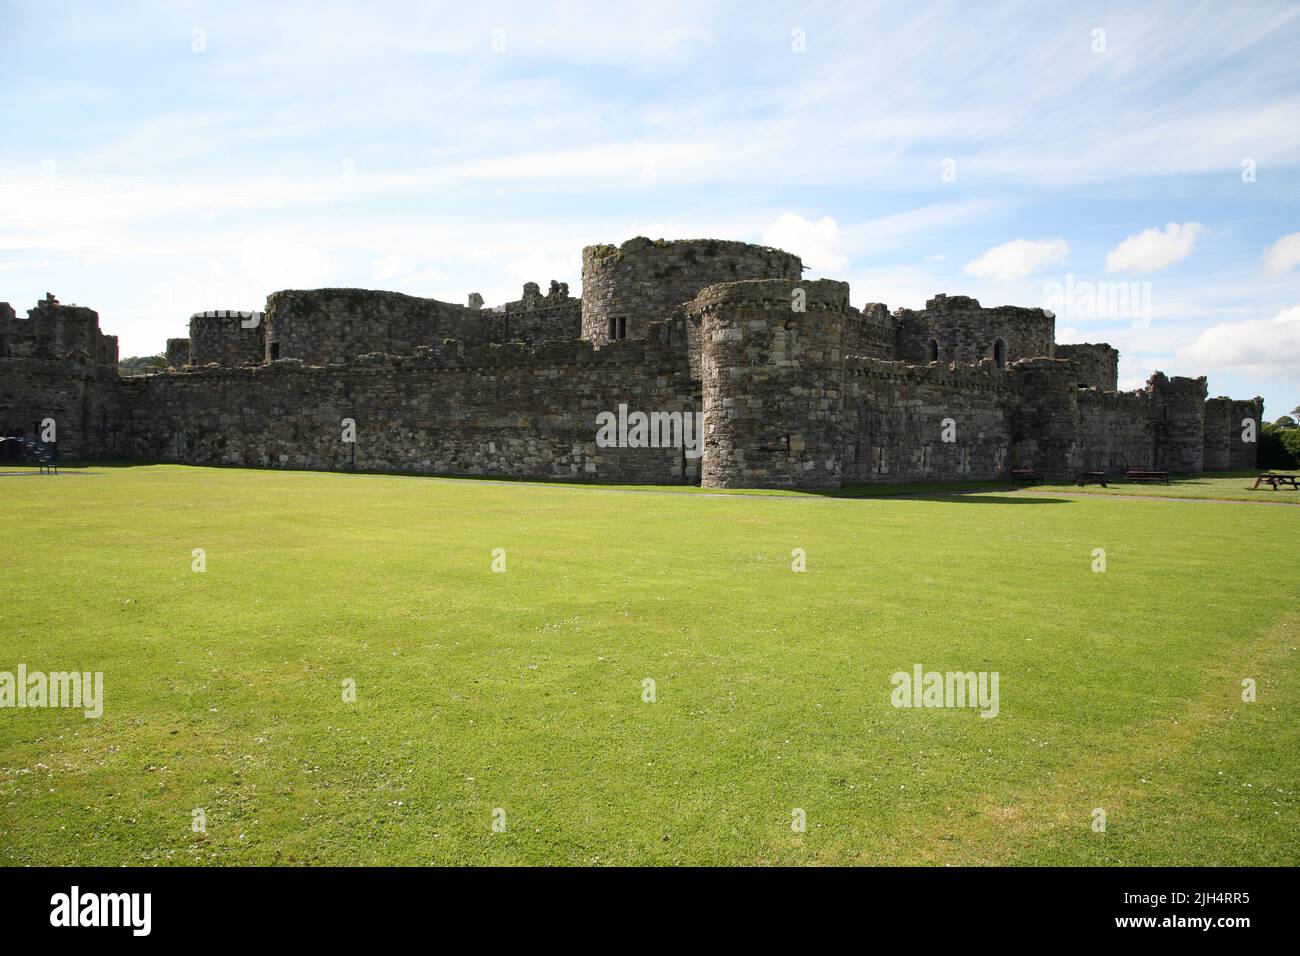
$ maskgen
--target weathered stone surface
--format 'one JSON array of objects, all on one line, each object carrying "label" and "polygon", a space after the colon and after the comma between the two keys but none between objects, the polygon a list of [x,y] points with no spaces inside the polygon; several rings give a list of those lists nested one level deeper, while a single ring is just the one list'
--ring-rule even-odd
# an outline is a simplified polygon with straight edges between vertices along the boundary
[{"label": "weathered stone surface", "polygon": [[[1232,400],[1228,424],[1229,469],[1252,469],[1257,467],[1258,455],[1258,437],[1259,429],[1264,420],[1264,403],[1262,397],[1257,396],[1248,400]],[[1246,422],[1253,422],[1253,442],[1245,439],[1249,433]]]},{"label": "weathered stone surface", "polygon": [[213,364],[232,366],[260,364],[265,360],[265,318],[255,313],[224,309],[207,311],[193,314],[189,321],[190,341],[190,364],[197,366]]},{"label": "weathered stone surface", "polygon": [[[517,341],[576,341],[581,335],[580,301],[558,293],[552,298],[529,293],[526,286],[524,299],[498,311],[464,306],[392,292],[352,289],[285,290],[268,297],[265,318],[268,360],[294,358],[313,365],[349,363],[359,355],[375,351],[404,355],[412,354],[416,348],[437,346],[449,338],[471,345]],[[536,283],[528,283],[536,294]]]},{"label": "weathered stone surface", "polygon": [[[185,374],[155,375],[131,383],[132,451],[137,457],[211,464],[324,469],[363,469],[430,473],[598,479],[667,484],[698,480],[698,462],[686,460],[683,448],[597,448],[597,415],[625,403],[635,409],[691,412],[699,403],[686,361],[684,324],[678,319],[675,329],[659,323],[641,341],[617,343],[598,355],[587,342],[465,346],[453,341],[403,357],[371,352],[348,365],[310,366],[288,358],[260,367],[198,369]],[[354,421],[356,442],[344,442],[343,419]]]},{"label": "weathered stone surface", "polygon": [[[351,289],[285,290],[269,296],[264,314],[207,311],[191,318],[191,336],[167,341],[168,372],[119,380],[116,338],[100,333],[97,313],[47,298],[22,319],[0,302],[0,432],[35,436],[44,418],[55,417],[64,456],[117,457],[270,467],[339,468],[710,485],[830,488],[845,482],[935,481],[1004,476],[1012,467],[1035,467],[1061,480],[1082,470],[1247,468],[1255,466],[1257,443],[1244,440],[1243,418],[1262,423],[1262,400],[1206,399],[1206,380],[1155,376],[1138,392],[1115,392],[1118,353],[1107,344],[1055,346],[1052,316],[1038,309],[984,308],[967,296],[935,296],[924,310],[891,312],[879,302],[853,309],[845,282],[801,280],[800,259],[775,249],[732,242],[638,240],[583,249],[583,298],[571,297],[566,283],[525,284],[520,300],[485,310],[477,293],[463,306],[396,293]],[[681,447],[600,447],[597,416],[622,406],[645,413],[703,413],[702,458]],[[344,418],[355,421],[357,442],[343,441]]]},{"label": "weathered stone surface", "polygon": [[29,311],[26,319],[18,318],[9,303],[0,303],[0,357],[33,357],[50,360],[62,358],[74,352],[84,353],[94,364],[115,368],[118,362],[118,340],[116,336],[104,335],[100,330],[98,313],[86,307],[61,304],[52,294],[48,294]]},{"label": "weathered stone surface", "polygon": [[1205,471],[1223,471],[1231,468],[1231,439],[1233,420],[1233,402],[1230,398],[1220,397],[1206,400],[1204,411],[1203,467]]},{"label": "weathered stone surface", "polygon": [[[976,366],[940,365],[911,365],[852,357],[846,359],[844,387],[845,438],[844,475],[845,482],[897,482],[997,478],[1010,468],[1012,440],[1010,414],[1019,399],[1011,374],[986,361]],[[946,419],[952,422],[952,429],[945,428]]]},{"label": "weathered stone surface", "polygon": [[1081,344],[1059,344],[1055,346],[1054,357],[1072,360],[1078,367],[1077,380],[1079,385],[1097,388],[1111,392],[1117,391],[1118,375],[1118,350],[1105,343],[1097,344]]},{"label": "weathered stone surface", "polygon": [[[618,337],[637,338],[645,334],[648,323],[668,318],[674,308],[690,301],[706,286],[735,280],[765,278],[799,279],[802,273],[800,258],[777,249],[738,242],[711,240],[659,240],[637,237],[618,246],[596,245],[583,248],[582,336],[599,345]],[[617,323],[611,336],[611,319]]]},{"label": "weathered stone surface", "polygon": [[1012,413],[1013,467],[1036,467],[1049,478],[1069,481],[1080,469],[1078,394],[1076,366],[1070,361],[1043,357],[1022,361],[1011,367],[1020,399]]},{"label": "weathered stone surface", "polygon": [[712,487],[757,487],[831,488],[840,486],[842,470],[842,335],[850,288],[846,283],[827,280],[763,279],[728,283],[706,287],[688,307],[688,313],[700,319],[701,361],[705,439],[702,484]]},{"label": "weathered stone surface", "polygon": [[896,327],[895,348],[898,359],[918,364],[936,361],[946,363],[973,364],[988,357],[1001,366],[1027,358],[1053,357],[1054,337],[1054,317],[1043,309],[1008,306],[981,309],[980,302],[970,297],[939,294],[928,301],[925,310],[899,309],[894,316]]},{"label": "weathered stone surface", "polygon": [[1205,414],[1207,378],[1169,377],[1158,371],[1149,379],[1147,387],[1158,407],[1154,419],[1154,462],[1157,469],[1186,474],[1200,474],[1203,469]]},{"label": "weathered stone surface", "polygon": [[166,344],[165,357],[167,368],[181,368],[191,364],[190,357],[190,340],[186,338],[168,338]]}]

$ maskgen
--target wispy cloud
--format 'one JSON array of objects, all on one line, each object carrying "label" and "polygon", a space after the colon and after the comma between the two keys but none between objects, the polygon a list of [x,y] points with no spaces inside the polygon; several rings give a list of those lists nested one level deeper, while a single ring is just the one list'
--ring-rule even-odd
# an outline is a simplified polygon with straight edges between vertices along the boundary
[{"label": "wispy cloud", "polygon": [[1107,254],[1106,269],[1112,272],[1128,271],[1142,273],[1156,272],[1167,268],[1181,261],[1191,254],[1198,238],[1205,230],[1201,223],[1189,222],[1184,224],[1170,223],[1164,229],[1150,228],[1129,236]]},{"label": "wispy cloud", "polygon": [[993,247],[968,264],[964,271],[969,275],[1005,282],[1023,278],[1046,266],[1063,264],[1069,253],[1069,244],[1060,238],[1037,240],[1018,239]]},{"label": "wispy cloud", "polygon": [[[937,291],[966,292],[994,302],[1040,303],[1043,268],[1151,276],[1156,317],[1149,330],[1079,324],[1081,336],[1124,335],[1131,362],[1193,362],[1188,345],[1213,326],[1279,314],[1300,300],[1293,199],[1300,162],[1300,78],[1292,68],[1300,17],[1294,3],[1259,2],[1246,17],[1211,5],[1029,9],[1017,3],[789,6],[733,1],[642,6],[501,3],[481,8],[324,2],[305,7],[247,3],[5,8],[0,50],[7,60],[0,124],[15,132],[0,149],[0,297],[21,305],[50,290],[97,307],[127,353],[155,351],[197,308],[250,307],[276,287],[301,283],[386,286],[457,301],[478,290],[492,303],[517,297],[523,281],[565,280],[578,292],[581,245],[644,234],[767,241],[792,247],[819,273],[853,282],[853,300],[917,306]],[[1234,368],[1205,356],[1202,371],[1233,381]],[[1094,52],[1095,29],[1105,29],[1104,52]]]},{"label": "wispy cloud", "polygon": [[1264,268],[1269,274],[1278,275],[1292,271],[1300,262],[1300,232],[1295,232],[1281,237],[1266,250],[1263,259]]},{"label": "wispy cloud", "polygon": [[1300,354],[1300,304],[1270,318],[1214,325],[1202,332],[1189,344],[1179,351],[1179,360],[1186,364],[1231,368],[1246,376],[1284,380],[1295,383],[1297,358]]}]

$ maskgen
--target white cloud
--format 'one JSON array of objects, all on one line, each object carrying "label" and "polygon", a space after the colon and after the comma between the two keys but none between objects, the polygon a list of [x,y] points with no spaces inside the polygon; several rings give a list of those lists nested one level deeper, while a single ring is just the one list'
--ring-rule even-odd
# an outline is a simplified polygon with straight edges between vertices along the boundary
[{"label": "white cloud", "polygon": [[1300,305],[1282,311],[1270,319],[1258,319],[1235,323],[1222,323],[1205,330],[1189,345],[1179,351],[1179,362],[1229,368],[1251,377],[1293,379],[1300,364]]},{"label": "white cloud", "polygon": [[849,259],[841,252],[838,225],[833,218],[826,216],[815,222],[791,213],[785,213],[764,228],[762,237],[765,244],[799,255],[808,268],[819,273],[842,273],[849,268]]},{"label": "white cloud", "polygon": [[1195,222],[1168,224],[1163,231],[1156,227],[1131,235],[1107,254],[1106,271],[1156,272],[1169,267],[1190,255],[1197,239],[1204,231],[1204,226]]},{"label": "white cloud", "polygon": [[1267,272],[1276,275],[1288,272],[1300,264],[1300,232],[1295,232],[1281,237],[1268,248],[1264,255],[1264,267]]},{"label": "white cloud", "polygon": [[1022,278],[1047,265],[1058,265],[1064,262],[1070,252],[1068,243],[1060,238],[1041,240],[1030,240],[1018,239],[991,248],[965,267],[966,274],[983,278],[991,278],[997,281],[1011,281]]}]

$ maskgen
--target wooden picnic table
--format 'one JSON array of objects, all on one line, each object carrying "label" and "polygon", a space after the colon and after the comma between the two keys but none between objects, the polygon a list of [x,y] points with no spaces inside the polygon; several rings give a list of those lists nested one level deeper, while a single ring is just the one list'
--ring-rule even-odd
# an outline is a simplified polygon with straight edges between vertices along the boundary
[{"label": "wooden picnic table", "polygon": [[1268,484],[1274,491],[1278,490],[1279,486],[1289,484],[1292,490],[1300,490],[1300,485],[1297,485],[1297,479],[1300,479],[1300,475],[1288,474],[1264,474],[1257,477],[1252,490],[1258,489],[1262,483]]},{"label": "wooden picnic table", "polygon": [[1086,471],[1081,472],[1077,483],[1080,486],[1085,486],[1091,481],[1098,483],[1103,487],[1107,487],[1106,479],[1104,471]]},{"label": "wooden picnic table", "polygon": [[1130,470],[1125,473],[1126,480],[1137,482],[1157,482],[1169,485],[1169,475],[1167,471],[1138,470]]}]

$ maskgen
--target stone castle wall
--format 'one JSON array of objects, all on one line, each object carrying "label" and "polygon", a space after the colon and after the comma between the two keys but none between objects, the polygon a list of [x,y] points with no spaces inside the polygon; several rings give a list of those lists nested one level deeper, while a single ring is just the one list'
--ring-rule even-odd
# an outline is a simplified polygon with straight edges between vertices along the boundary
[{"label": "stone castle wall", "polygon": [[189,324],[189,364],[200,366],[212,364],[235,366],[261,364],[265,358],[265,318],[255,313],[226,310],[213,310],[192,315]]},{"label": "stone castle wall", "polygon": [[[22,320],[0,303],[0,428],[31,435],[44,417],[57,419],[62,456],[118,457],[266,467],[337,468],[749,487],[835,488],[843,484],[1004,478],[1012,467],[1036,467],[1058,481],[1089,471],[1157,468],[1187,475],[1224,467],[1253,468],[1258,445],[1242,440],[1242,418],[1262,422],[1262,401],[1206,400],[1205,380],[1156,376],[1139,392],[1116,393],[1117,352],[1107,344],[1054,346],[1053,316],[1039,309],[983,308],[968,296],[935,296],[924,310],[890,312],[878,302],[852,309],[846,283],[802,280],[799,258],[766,247],[711,241],[635,241],[585,248],[583,298],[553,280],[548,294],[528,282],[520,299],[489,310],[475,293],[465,306],[395,293],[350,289],[288,290],[270,295],[265,313],[209,312],[192,316],[190,338],[167,340],[167,373],[119,381],[115,373],[116,339],[99,332],[97,313],[46,298]],[[599,447],[596,415],[628,411],[703,415],[702,458],[680,447]],[[356,421],[357,442],[343,441],[343,418]]]},{"label": "stone castle wall", "polygon": [[1078,406],[1077,367],[1071,361],[1040,357],[1019,362],[1011,368],[1019,400],[1011,414],[1011,427],[1014,441],[1013,467],[1039,469],[1048,479],[1069,480],[1078,474],[1082,458],[1080,443],[1080,420]]},{"label": "stone castle wall", "polygon": [[1158,406],[1153,410],[1154,440],[1154,464],[1157,469],[1184,474],[1200,474],[1203,470],[1207,378],[1168,377],[1157,371],[1148,382],[1147,389]]},{"label": "stone castle wall", "polygon": [[[1257,465],[1259,428],[1263,418],[1263,400],[1259,397],[1247,400],[1236,400],[1225,397],[1207,399],[1204,408],[1204,455],[1203,466],[1205,471],[1252,469]],[[1253,442],[1246,439],[1251,435],[1255,438]]]},{"label": "stone castle wall", "polygon": [[130,449],[131,409],[116,369],[92,363],[83,353],[74,353],[55,361],[33,358],[0,358],[0,435],[42,439],[45,418],[55,419],[55,440],[62,458],[109,458],[126,457]]},{"label": "stone castle wall", "polygon": [[1079,442],[1081,454],[1081,469],[1089,471],[1121,472],[1130,469],[1149,470],[1154,467],[1154,416],[1156,408],[1151,396],[1144,391],[1117,393],[1091,388],[1078,390],[1077,397],[1079,416]]},{"label": "stone castle wall", "polygon": [[1209,398],[1205,403],[1204,416],[1203,465],[1204,471],[1223,471],[1231,468],[1231,439],[1233,419],[1233,402],[1229,397]]},{"label": "stone castle wall", "polygon": [[[308,366],[289,358],[260,367],[205,369],[151,376],[126,383],[134,393],[133,453],[136,457],[206,464],[625,481],[668,484],[696,480],[699,462],[687,459],[683,448],[600,448],[596,442],[598,413],[626,404],[630,409],[691,412],[700,406],[685,360],[683,323],[653,326],[642,341],[619,343],[597,353],[588,342],[473,346],[451,341],[401,357],[374,352],[347,366]],[[355,420],[355,443],[343,442],[344,418]]]},{"label": "stone castle wall", "polygon": [[[1228,422],[1228,467],[1232,469],[1253,469],[1257,467],[1259,430],[1264,420],[1264,404],[1261,396],[1251,400],[1232,400]],[[1244,439],[1247,420],[1253,421],[1255,442],[1249,442]]]},{"label": "stone castle wall", "polygon": [[[990,479],[1005,475],[1009,467],[1012,438],[1008,413],[1017,399],[1010,373],[985,362],[977,366],[917,366],[851,356],[846,359],[844,381],[844,476],[846,482],[879,483],[965,479]],[[945,428],[945,419],[952,419],[952,429]]]},{"label": "stone castle wall", "polygon": [[27,312],[27,319],[18,318],[10,303],[0,303],[0,357],[32,357],[55,361],[75,352],[83,352],[94,364],[115,368],[119,360],[117,336],[103,334],[100,329],[98,313],[90,308],[59,303],[52,295],[48,295]]},{"label": "stone castle wall", "polygon": [[1117,391],[1119,351],[1106,343],[1100,344],[1055,344],[1054,357],[1072,360],[1079,366],[1078,385],[1094,387],[1111,392]]},{"label": "stone castle wall", "polygon": [[169,338],[166,342],[165,355],[166,367],[179,369],[191,364],[191,344],[189,338]]},{"label": "stone castle wall", "polygon": [[843,340],[845,354],[866,356],[889,361],[895,358],[894,351],[896,323],[885,305],[878,303],[869,303],[860,310],[850,308],[846,315]]},{"label": "stone castle wall", "polygon": [[410,356],[419,347],[437,347],[450,338],[472,346],[521,340],[529,344],[578,340],[581,330],[581,300],[564,295],[528,297],[502,311],[491,311],[398,293],[353,289],[289,290],[271,294],[266,307],[267,359],[297,359],[309,365],[345,364],[370,351]]},{"label": "stone castle wall", "polygon": [[[940,294],[928,300],[925,310],[900,309],[894,316],[896,324],[895,356],[914,365],[936,361],[944,363],[973,364],[985,358],[998,358],[995,352],[998,341],[1003,343],[1002,364],[1038,357],[1052,357],[1054,345],[1054,317],[1044,310],[1009,306],[982,308],[978,300],[965,296],[949,296]],[[931,354],[936,344],[938,356]]]}]

